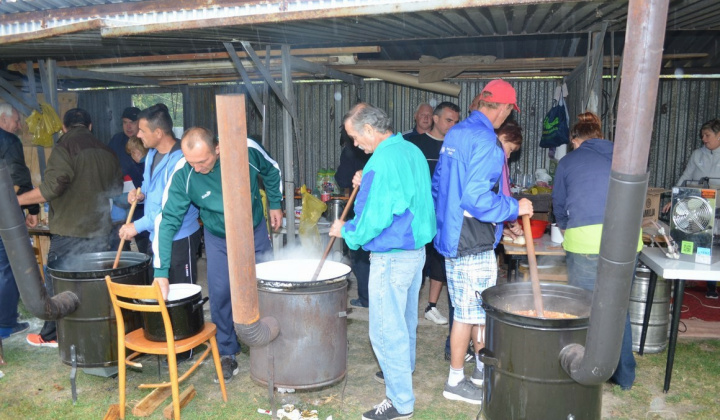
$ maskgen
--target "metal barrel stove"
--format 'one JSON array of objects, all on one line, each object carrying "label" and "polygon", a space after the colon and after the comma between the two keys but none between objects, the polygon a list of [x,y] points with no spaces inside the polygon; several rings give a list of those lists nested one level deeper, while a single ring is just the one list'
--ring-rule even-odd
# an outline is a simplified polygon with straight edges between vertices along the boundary
[{"label": "metal barrel stove", "polygon": [[585,342],[589,320],[592,297],[591,292],[572,286],[560,284],[541,284],[542,294],[545,311],[563,312],[578,317],[571,319],[557,319],[537,318],[519,315],[512,312],[534,309],[531,284],[527,282],[498,285],[487,289],[482,294],[482,305],[486,312],[485,348],[481,352],[481,360],[485,364],[482,414],[486,420],[539,419],[599,419],[601,415],[602,395],[602,384],[587,386],[577,383],[564,371],[559,361],[560,350],[568,344]]},{"label": "metal barrel stove", "polygon": [[[114,282],[137,285],[149,285],[151,281],[149,270],[150,257],[144,254],[135,252],[123,252],[117,269],[112,269],[116,252],[97,252],[77,255],[58,259],[48,263],[48,271],[56,294],[66,291],[76,294],[80,300],[80,305],[76,311],[57,321],[58,344],[62,362],[72,367],[72,346],[75,350],[76,366],[84,368],[100,368],[116,366],[118,361],[116,320],[104,276],[109,275]],[[129,332],[142,326],[142,321],[136,314],[128,313],[125,317],[125,331]]]},{"label": "metal barrel stove", "polygon": [[[658,353],[664,351],[668,344],[668,339],[670,328],[670,305],[671,283],[658,276],[651,310],[644,349],[644,353]],[[631,290],[630,301],[628,309],[631,323],[633,342],[633,351],[639,351],[640,342],[649,285],[650,269],[639,262]]]},{"label": "metal barrel stove", "polygon": [[280,260],[257,264],[256,271],[260,315],[276,317],[281,327],[279,336],[267,345],[258,347],[250,347],[250,373],[253,380],[266,385],[271,379],[275,387],[298,389],[315,389],[338,382],[345,376],[347,367],[347,289],[350,266],[326,260],[317,281],[311,283],[310,279],[320,260]]}]

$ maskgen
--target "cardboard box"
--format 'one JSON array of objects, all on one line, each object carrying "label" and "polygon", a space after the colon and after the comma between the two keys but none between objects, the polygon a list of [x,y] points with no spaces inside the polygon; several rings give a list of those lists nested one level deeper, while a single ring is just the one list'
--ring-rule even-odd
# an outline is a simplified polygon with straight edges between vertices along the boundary
[{"label": "cardboard box", "polygon": [[643,225],[650,222],[658,220],[658,216],[660,211],[660,202],[661,194],[667,190],[660,188],[648,188],[646,197],[645,204],[643,211]]}]

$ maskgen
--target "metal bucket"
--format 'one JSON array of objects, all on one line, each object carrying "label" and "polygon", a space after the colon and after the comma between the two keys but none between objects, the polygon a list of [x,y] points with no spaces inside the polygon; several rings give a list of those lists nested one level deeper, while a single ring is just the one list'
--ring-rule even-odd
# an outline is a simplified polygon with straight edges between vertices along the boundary
[{"label": "metal bucket", "polygon": [[[77,366],[85,368],[109,367],[117,365],[117,331],[115,317],[104,276],[109,275],[115,283],[138,285],[149,285],[151,281],[148,270],[150,263],[150,257],[144,254],[135,252],[123,252],[117,269],[111,269],[117,252],[98,252],[78,255],[59,259],[48,263],[48,270],[56,294],[65,291],[73,292],[79,297],[80,305],[75,312],[57,321],[58,344],[62,362],[72,366],[71,345],[75,347]],[[124,315],[126,333],[142,326],[141,318],[134,313],[125,310]]]},{"label": "metal bucket", "polygon": [[347,201],[340,199],[332,199],[327,202],[327,214],[326,219],[331,223],[335,221],[340,219],[344,210]]},{"label": "metal bucket", "polygon": [[[644,349],[644,353],[658,353],[664,351],[667,346],[670,327],[670,302],[671,282],[665,281],[662,277],[658,277],[655,290],[648,326]],[[632,287],[628,311],[631,323],[633,342],[633,351],[639,351],[640,342],[650,276],[650,269],[638,263]]]},{"label": "metal bucket", "polygon": [[274,387],[298,389],[311,389],[323,387],[338,382],[345,376],[347,367],[347,279],[350,272],[350,266],[326,260],[317,281],[309,282],[320,260],[279,260],[256,265],[260,316],[274,316],[280,324],[280,335],[267,346],[250,348],[250,371],[252,379],[266,385],[272,375]]},{"label": "metal bucket", "polygon": [[487,315],[485,336],[486,346],[481,353],[481,360],[485,363],[482,412],[484,417],[489,420],[534,419],[600,419],[602,402],[602,384],[591,386],[581,385],[569,377],[559,363],[559,353],[566,346],[573,343],[585,344],[592,298],[591,292],[570,285],[542,283],[544,310],[562,312],[578,316],[574,319],[544,319],[527,317],[515,314],[510,311],[534,309],[531,283],[508,283],[486,289],[482,294],[482,303]]}]

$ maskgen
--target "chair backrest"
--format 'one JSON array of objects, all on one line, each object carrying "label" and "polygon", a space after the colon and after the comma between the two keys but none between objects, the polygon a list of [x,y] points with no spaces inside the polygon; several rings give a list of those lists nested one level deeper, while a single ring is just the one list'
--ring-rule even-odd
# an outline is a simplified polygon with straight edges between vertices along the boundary
[{"label": "chair backrest", "polygon": [[[170,318],[159,284],[155,283],[150,286],[129,285],[113,282],[108,274],[105,278],[115,313],[118,326],[118,334],[122,331],[124,336],[124,321],[122,309],[126,309],[141,312],[159,312],[162,316],[167,340],[169,348],[174,346],[174,337]],[[134,300],[143,300],[149,302],[139,303],[134,303]]]}]

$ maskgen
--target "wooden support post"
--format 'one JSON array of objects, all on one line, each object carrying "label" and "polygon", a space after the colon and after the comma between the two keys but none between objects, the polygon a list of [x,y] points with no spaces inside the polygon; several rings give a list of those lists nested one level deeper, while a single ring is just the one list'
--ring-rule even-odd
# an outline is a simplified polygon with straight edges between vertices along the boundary
[{"label": "wooden support post", "polygon": [[[180,401],[179,405],[181,409],[187,405],[196,395],[195,387],[192,384],[179,395]],[[174,419],[174,414],[173,405],[171,402],[163,411],[163,417],[166,419]]]},{"label": "wooden support post", "polygon": [[160,388],[156,388],[136,404],[132,410],[132,415],[139,417],[146,417],[151,415],[172,393],[171,387],[164,387]]}]

